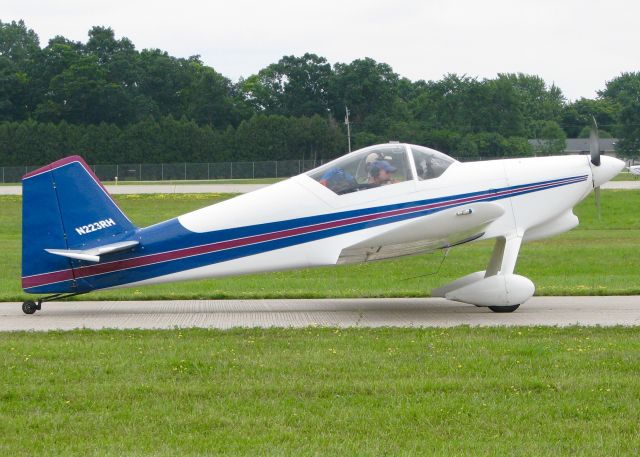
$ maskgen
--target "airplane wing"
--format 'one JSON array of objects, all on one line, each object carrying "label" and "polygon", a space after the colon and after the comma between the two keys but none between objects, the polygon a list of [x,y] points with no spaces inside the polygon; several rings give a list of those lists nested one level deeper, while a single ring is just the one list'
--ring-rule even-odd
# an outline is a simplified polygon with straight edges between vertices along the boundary
[{"label": "airplane wing", "polygon": [[474,204],[460,206],[406,221],[362,241],[343,249],[337,263],[351,263],[377,260],[432,251],[438,249],[474,240],[482,236],[487,225],[504,214],[505,210],[498,204],[490,202],[479,202]]}]

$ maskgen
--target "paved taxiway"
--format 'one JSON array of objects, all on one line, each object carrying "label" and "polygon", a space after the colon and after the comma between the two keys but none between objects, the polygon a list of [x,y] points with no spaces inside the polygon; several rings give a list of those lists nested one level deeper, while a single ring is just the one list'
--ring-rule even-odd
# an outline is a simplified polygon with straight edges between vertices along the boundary
[{"label": "paved taxiway", "polygon": [[591,326],[640,325],[640,296],[610,297],[534,297],[513,314],[498,314],[485,309],[437,298],[383,299],[327,299],[147,301],[126,302],[110,301],[67,302],[45,303],[42,310],[33,315],[23,315],[20,303],[0,303],[0,331],[25,330],[43,330],[86,328],[90,329],[113,328],[127,329],[140,328],[184,328],[193,327],[226,329],[236,327],[303,327],[307,326],[368,327],[444,327],[460,325],[483,326],[543,325],[555,326],[586,325]]}]

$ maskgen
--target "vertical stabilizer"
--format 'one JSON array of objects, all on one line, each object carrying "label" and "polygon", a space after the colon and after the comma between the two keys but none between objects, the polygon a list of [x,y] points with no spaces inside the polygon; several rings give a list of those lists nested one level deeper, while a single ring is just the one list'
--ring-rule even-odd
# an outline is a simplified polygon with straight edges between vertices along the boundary
[{"label": "vertical stabilizer", "polygon": [[116,204],[95,175],[80,156],[71,156],[29,173],[23,177],[22,276],[23,287],[27,292],[38,293],[77,292],[77,286],[73,274],[73,269],[80,261],[49,253],[45,250],[83,250],[98,246],[129,240],[137,229]]}]

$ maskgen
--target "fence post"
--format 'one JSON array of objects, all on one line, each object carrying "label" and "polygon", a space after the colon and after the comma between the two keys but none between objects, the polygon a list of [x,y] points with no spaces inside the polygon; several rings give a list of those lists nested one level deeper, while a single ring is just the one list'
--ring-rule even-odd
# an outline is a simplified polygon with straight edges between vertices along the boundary
[{"label": "fence post", "polygon": [[207,163],[207,180],[208,180],[212,179],[210,177],[210,163]]},{"label": "fence post", "polygon": [[185,161],[184,166],[184,179],[186,182],[187,178],[187,165]]},{"label": "fence post", "polygon": [[255,179],[255,162],[252,162],[252,179]]},{"label": "fence post", "polygon": [[301,172],[301,162],[302,161],[298,160],[298,166],[299,164],[298,170],[298,174],[302,173]]},{"label": "fence post", "polygon": [[142,165],[140,162],[139,167],[139,181],[142,181]]},{"label": "fence post", "polygon": [[2,182],[5,183],[5,167],[2,167]]},{"label": "fence post", "polygon": [[119,166],[120,165],[116,164],[116,181],[118,180],[119,172]]},{"label": "fence post", "polygon": [[275,178],[278,178],[278,162],[276,159],[275,164]]},{"label": "fence post", "polygon": [[233,179],[233,162],[230,162],[230,179]]},{"label": "fence post", "polygon": [[164,163],[162,163],[161,166],[161,181],[164,181]]}]

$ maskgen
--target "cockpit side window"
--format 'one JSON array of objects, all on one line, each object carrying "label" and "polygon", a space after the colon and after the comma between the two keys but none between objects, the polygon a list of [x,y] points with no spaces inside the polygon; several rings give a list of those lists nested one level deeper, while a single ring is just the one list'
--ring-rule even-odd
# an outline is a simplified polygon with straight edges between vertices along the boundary
[{"label": "cockpit side window", "polygon": [[455,162],[455,160],[444,154],[434,150],[420,146],[411,145],[411,150],[416,168],[417,176],[419,180],[425,180],[437,178],[442,175],[451,164]]},{"label": "cockpit side window", "polygon": [[385,145],[362,149],[309,172],[308,175],[337,194],[345,194],[397,183],[412,179],[411,171],[407,159],[405,145]]}]

